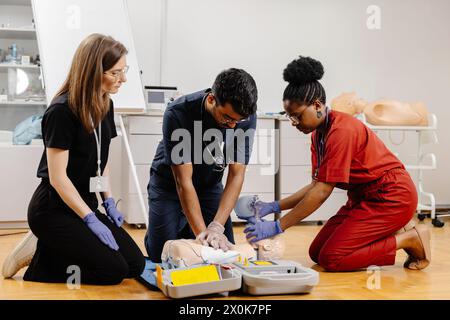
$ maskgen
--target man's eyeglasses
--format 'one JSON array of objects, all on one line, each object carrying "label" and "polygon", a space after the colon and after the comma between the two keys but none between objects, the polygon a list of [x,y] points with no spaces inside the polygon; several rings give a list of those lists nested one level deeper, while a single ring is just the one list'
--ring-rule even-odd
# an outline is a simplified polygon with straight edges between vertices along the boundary
[{"label": "man's eyeglasses", "polygon": [[[249,117],[243,119],[237,120],[230,117],[227,114],[223,113],[219,110],[218,109],[219,116],[220,114],[221,122],[224,124],[237,124],[245,122],[249,120]],[[218,97],[214,97],[214,98],[216,102],[216,106],[218,106],[222,105],[220,101],[216,98]]]},{"label": "man's eyeglasses", "polygon": [[237,124],[245,122],[249,120],[249,118],[246,118],[238,120],[232,118],[225,114],[222,114],[221,112],[222,123],[227,124]]},{"label": "man's eyeglasses", "polygon": [[110,72],[105,72],[103,73],[109,75],[113,77],[117,80],[121,77],[125,76],[127,73],[129,69],[129,66],[127,66],[121,70],[117,70]]}]

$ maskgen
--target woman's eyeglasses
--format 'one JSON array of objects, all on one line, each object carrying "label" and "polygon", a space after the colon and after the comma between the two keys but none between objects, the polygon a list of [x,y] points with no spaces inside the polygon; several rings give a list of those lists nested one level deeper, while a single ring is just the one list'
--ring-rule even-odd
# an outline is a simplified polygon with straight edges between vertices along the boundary
[{"label": "woman's eyeglasses", "polygon": [[297,116],[290,115],[289,116],[286,112],[285,117],[294,124],[299,124],[300,122]]},{"label": "woman's eyeglasses", "polygon": [[284,115],[295,125],[296,125],[300,124],[300,120],[303,114],[309,106],[303,110],[303,111],[296,115],[290,115],[286,112],[284,112]]},{"label": "woman's eyeglasses", "polygon": [[117,80],[121,77],[125,76],[127,73],[129,69],[129,66],[127,66],[121,70],[117,70],[110,72],[105,72],[103,73],[109,75],[113,77]]}]

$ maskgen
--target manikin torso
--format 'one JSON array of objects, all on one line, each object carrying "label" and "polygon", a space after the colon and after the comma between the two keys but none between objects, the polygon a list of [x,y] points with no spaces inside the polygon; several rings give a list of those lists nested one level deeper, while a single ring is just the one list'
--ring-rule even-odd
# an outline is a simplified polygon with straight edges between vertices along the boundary
[{"label": "manikin torso", "polygon": [[335,98],[331,102],[331,106],[333,110],[344,112],[353,115],[364,112],[367,122],[373,125],[394,126],[428,126],[428,112],[425,105],[419,102],[411,103],[406,103],[390,99],[380,99],[373,102],[369,103],[358,97],[353,91],[349,93],[344,93]]},{"label": "manikin torso", "polygon": [[248,243],[234,245],[231,250],[225,252],[220,249],[216,250],[210,247],[203,245],[192,239],[187,239],[169,240],[164,245],[161,257],[163,264],[169,268],[188,267],[194,265],[205,263],[231,263],[239,261],[252,260],[272,260],[281,259],[285,250],[285,244],[281,235],[276,237],[259,241],[252,245]]}]

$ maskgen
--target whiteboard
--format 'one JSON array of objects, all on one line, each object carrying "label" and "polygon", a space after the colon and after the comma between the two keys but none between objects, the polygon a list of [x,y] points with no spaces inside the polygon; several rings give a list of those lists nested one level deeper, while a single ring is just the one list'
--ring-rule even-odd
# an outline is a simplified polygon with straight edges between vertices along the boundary
[{"label": "whiteboard", "polygon": [[43,72],[46,93],[48,101],[50,102],[65,80],[69,71],[73,56],[78,46],[84,38],[93,33],[99,33],[111,36],[115,39],[123,43],[128,50],[127,63],[130,68],[127,74],[127,82],[122,85],[118,93],[111,96],[116,112],[129,113],[144,112],[146,107],[144,92],[130,26],[126,1],[122,0],[32,0],[39,49]]}]

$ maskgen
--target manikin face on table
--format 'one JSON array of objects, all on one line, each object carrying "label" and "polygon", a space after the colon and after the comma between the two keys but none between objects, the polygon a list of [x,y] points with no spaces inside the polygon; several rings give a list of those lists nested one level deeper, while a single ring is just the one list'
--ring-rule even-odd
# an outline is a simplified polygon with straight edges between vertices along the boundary
[{"label": "manikin face on table", "polygon": [[367,102],[357,96],[355,92],[345,92],[334,98],[331,102],[331,108],[334,110],[352,115],[358,114],[364,111],[364,109],[367,105]]},{"label": "manikin face on table", "polygon": [[[215,258],[219,261],[225,262],[226,257],[232,257],[231,260],[235,262],[237,257],[236,253],[241,256],[241,261],[246,259],[251,260],[272,260],[281,259],[285,250],[285,245],[282,235],[275,236],[276,237],[259,241],[251,245],[248,243],[234,245],[232,249],[226,253],[221,250],[216,250],[202,245],[195,240],[191,239],[186,239],[170,240],[166,242],[163,248],[161,259],[163,263],[167,263],[173,266],[180,267],[185,267],[202,263],[211,258],[210,251],[215,251]],[[258,255],[256,255],[256,248],[258,251]]]}]

